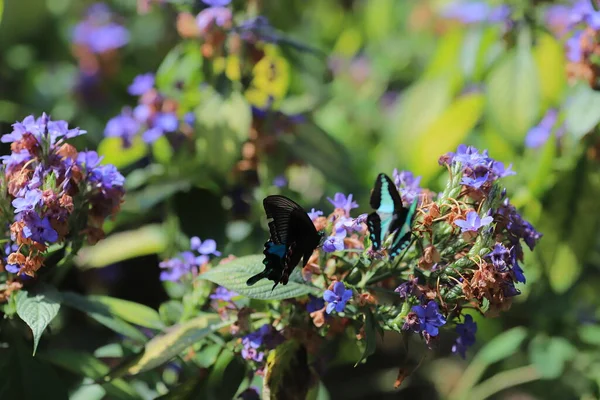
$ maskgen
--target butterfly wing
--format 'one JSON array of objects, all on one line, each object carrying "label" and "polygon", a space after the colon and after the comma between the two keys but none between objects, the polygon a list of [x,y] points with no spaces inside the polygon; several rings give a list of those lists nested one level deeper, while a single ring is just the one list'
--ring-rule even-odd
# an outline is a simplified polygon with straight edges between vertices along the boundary
[{"label": "butterfly wing", "polygon": [[416,210],[418,202],[416,197],[411,205],[408,209],[403,208],[402,221],[402,225],[396,231],[393,242],[388,252],[390,259],[394,258],[408,246],[410,242],[412,224],[416,214]]},{"label": "butterfly wing", "polygon": [[305,211],[295,209],[291,214],[288,238],[289,243],[284,268],[282,279],[282,283],[286,284],[290,275],[301,259],[303,260],[302,267],[307,263],[314,250],[318,245],[320,241],[320,237],[313,223]]},{"label": "butterfly wing", "polygon": [[371,207],[376,210],[368,216],[367,223],[370,233],[370,237],[375,251],[379,250],[387,234],[394,232],[404,221],[402,213],[403,212],[402,201],[394,183],[386,174],[380,173],[377,178],[371,195],[370,202]]},{"label": "butterfly wing", "polygon": [[379,251],[381,247],[382,242],[381,227],[381,220],[379,215],[377,212],[373,212],[368,215],[367,220],[367,226],[370,233],[369,237],[372,243],[372,247],[374,251]]},{"label": "butterfly wing", "polygon": [[[299,210],[305,213],[303,209],[296,203],[287,197],[279,195],[272,195],[266,197],[263,201],[263,206],[268,218],[273,220],[269,222],[270,236],[271,240],[276,244],[287,244],[291,218],[293,210]],[[307,218],[310,222],[310,219],[307,214]]]}]

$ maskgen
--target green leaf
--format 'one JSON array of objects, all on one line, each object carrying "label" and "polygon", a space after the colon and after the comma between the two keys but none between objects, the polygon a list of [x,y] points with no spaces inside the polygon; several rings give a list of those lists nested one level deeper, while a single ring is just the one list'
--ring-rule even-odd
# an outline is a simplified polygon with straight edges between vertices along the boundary
[{"label": "green leaf", "polygon": [[563,293],[573,285],[581,273],[582,267],[573,250],[567,243],[559,243],[556,249],[553,262],[549,268],[548,272],[550,285],[555,293]]},{"label": "green leaf", "polygon": [[115,233],[93,246],[89,246],[81,249],[75,260],[76,265],[84,269],[93,268],[99,268],[125,260],[133,258],[147,255],[160,253],[164,251],[166,244],[165,232],[163,226],[158,224],[151,224],[134,230]]},{"label": "green leaf", "polygon": [[201,47],[192,41],[189,41],[181,43],[172,49],[163,60],[156,73],[156,87],[167,96],[178,95],[178,84],[182,84],[186,87],[191,87],[199,85],[203,79],[202,72],[202,60]]},{"label": "green leaf", "polygon": [[244,96],[240,92],[234,91],[222,104],[220,110],[221,120],[227,125],[230,130],[234,132],[239,140],[247,140],[252,121],[252,116],[251,107],[246,100]]},{"label": "green leaf", "polygon": [[88,296],[88,299],[99,303],[105,305],[110,313],[130,323],[141,326],[153,329],[163,329],[165,326],[160,317],[158,312],[147,306],[137,303],[112,297],[95,295],[97,296]]},{"label": "green leaf", "polygon": [[118,137],[106,137],[99,143],[97,151],[99,155],[103,157],[102,164],[112,164],[118,168],[124,168],[138,161],[147,154],[147,147],[139,135],[132,140],[131,146],[126,148],[123,147],[122,139]]},{"label": "green leaf", "polygon": [[561,376],[564,370],[565,363],[573,358],[577,352],[576,348],[572,345],[565,338],[557,337],[549,337],[538,335],[531,342],[529,348],[529,353],[530,359],[542,377],[546,379],[555,379]]},{"label": "green leaf", "polygon": [[356,362],[355,367],[370,356],[375,353],[377,345],[377,333],[378,327],[372,312],[370,309],[367,309],[365,315],[365,322],[364,327],[365,337],[365,349],[360,359]]},{"label": "green leaf", "polygon": [[[423,75],[423,79],[432,79],[441,77],[448,80],[452,85],[452,91],[459,90],[464,81],[460,60],[461,56],[461,49],[464,45],[465,34],[465,30],[458,26],[457,28],[451,29],[442,36],[439,41],[436,50]],[[471,54],[474,54],[473,48],[469,48]]]},{"label": "green leaf", "polygon": [[126,375],[126,374],[133,375],[152,369],[165,363],[178,355],[188,348],[202,339],[211,333],[221,328],[230,324],[230,322],[220,323],[220,319],[218,316],[210,317],[206,315],[202,315],[184,323],[171,327],[166,333],[156,336],[146,343],[143,351],[132,359],[116,369],[109,374],[108,378],[112,379]]},{"label": "green leaf", "polygon": [[476,356],[487,364],[491,364],[509,357],[516,352],[527,335],[527,330],[523,327],[515,327],[498,335],[489,342],[481,349]]},{"label": "green leaf", "polygon": [[101,303],[72,292],[62,292],[63,305],[64,305],[74,308],[87,314],[88,316],[110,329],[125,336],[143,343],[147,340],[146,336],[142,334],[139,330],[112,314],[107,306]]},{"label": "green leaf", "polygon": [[[65,349],[54,349],[49,351],[45,351],[39,355],[40,358],[68,371],[75,374],[97,380],[105,376],[111,370],[106,364],[92,355],[84,352]],[[100,385],[111,398],[124,399],[139,399],[140,397],[132,387],[125,381],[121,379],[117,379]]]},{"label": "green leaf", "polygon": [[161,202],[172,196],[176,193],[182,191],[186,191],[190,189],[191,185],[188,180],[170,180],[160,183],[154,183],[138,191],[127,193],[125,200],[125,202],[121,208],[122,211],[126,211],[134,213],[144,213],[153,208]]},{"label": "green leaf", "polygon": [[349,188],[356,187],[354,175],[351,171],[351,162],[350,157],[345,148],[336,140],[312,121],[296,124],[293,135],[288,134],[279,136],[279,139],[292,155],[304,161],[308,164],[319,170],[325,177],[333,183]]},{"label": "green leaf", "polygon": [[529,175],[528,183],[528,187],[533,197],[538,198],[542,196],[548,188],[552,186],[554,182],[553,170],[557,151],[555,136],[551,135],[542,148],[536,156],[526,157],[528,169],[524,172]]},{"label": "green leaf", "polygon": [[174,152],[169,141],[165,136],[160,136],[152,145],[152,152],[153,156],[159,163],[164,164],[169,164],[173,157]]},{"label": "green leaf", "polygon": [[251,255],[235,259],[225,264],[217,266],[206,272],[198,276],[198,278],[208,280],[252,299],[267,300],[280,300],[302,296],[310,293],[316,296],[322,295],[322,290],[318,288],[308,285],[302,278],[297,270],[294,270],[287,285],[278,284],[273,290],[273,282],[266,279],[261,280],[252,286],[246,286],[246,280],[264,270],[263,255]]},{"label": "green leaf", "polygon": [[196,398],[200,398],[200,393],[199,386],[201,389],[202,380],[201,376],[197,375],[191,377],[179,385],[178,385],[166,394],[157,398],[156,400],[186,400]]},{"label": "green leaf", "polygon": [[[203,398],[211,400],[223,399],[233,399],[240,385],[243,380],[246,368],[244,363],[238,356],[228,349],[224,349],[220,354],[216,360],[207,379]],[[225,381],[228,384],[224,385]]]},{"label": "green leaf", "polygon": [[534,124],[539,116],[541,93],[540,84],[536,66],[530,47],[530,36],[524,30],[521,34],[517,48],[507,52],[490,73],[487,80],[487,104],[486,111],[490,118],[501,133],[515,144],[521,144],[527,132]]},{"label": "green leaf", "polygon": [[184,308],[183,304],[179,301],[175,300],[170,300],[161,304],[159,308],[159,314],[161,319],[164,323],[168,325],[172,325],[180,321],[183,314]]},{"label": "green leaf", "polygon": [[314,374],[307,362],[307,353],[306,348],[302,344],[295,340],[287,340],[269,353],[265,368],[262,397],[266,399],[305,399],[312,382],[316,383],[313,378]]},{"label": "green leaf", "polygon": [[472,93],[460,97],[451,104],[436,121],[417,138],[415,144],[411,159],[412,170],[418,175],[423,176],[424,183],[428,181],[436,175],[440,170],[438,160],[430,154],[445,154],[446,152],[455,150],[457,146],[463,142],[479,120],[483,112],[484,100],[484,95],[479,93]]},{"label": "green leaf", "polygon": [[0,22],[1,24],[3,14],[4,6],[4,0],[0,0]]},{"label": "green leaf", "polygon": [[533,50],[535,60],[541,85],[541,93],[543,102],[545,107],[562,104],[567,82],[565,71],[566,67],[565,51],[562,43],[551,35],[546,33],[538,33],[537,38],[537,44]]},{"label": "green leaf", "polygon": [[567,131],[576,138],[579,139],[591,131],[600,121],[600,93],[591,89],[587,83],[580,82],[572,89],[572,93],[569,101],[566,105],[566,122]]},{"label": "green leaf", "polygon": [[578,333],[579,337],[584,343],[589,344],[595,346],[600,346],[600,325],[596,324],[583,324],[578,329]]},{"label": "green leaf", "polygon": [[33,335],[33,356],[35,354],[39,341],[43,332],[48,325],[57,315],[60,308],[60,295],[52,286],[44,286],[40,289],[33,292],[28,292],[24,290],[19,291],[16,295],[16,311],[20,318],[31,328]]}]

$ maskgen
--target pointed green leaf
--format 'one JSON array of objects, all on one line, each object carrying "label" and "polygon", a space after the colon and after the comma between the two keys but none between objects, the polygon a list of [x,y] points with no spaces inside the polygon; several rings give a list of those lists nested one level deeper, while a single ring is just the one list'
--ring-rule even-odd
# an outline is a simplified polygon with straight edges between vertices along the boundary
[{"label": "pointed green leaf", "polygon": [[142,304],[108,296],[88,296],[88,299],[99,303],[105,305],[110,313],[130,323],[141,326],[153,329],[163,329],[165,326],[156,310]]},{"label": "pointed green leaf", "polygon": [[575,356],[577,349],[564,338],[560,337],[548,337],[541,335],[537,335],[531,342],[529,348],[529,353],[530,359],[542,377],[546,379],[555,379],[561,376],[564,370],[565,363],[570,360]]},{"label": "pointed green leaf", "polygon": [[566,106],[566,122],[567,131],[576,138],[579,139],[591,131],[600,121],[600,93],[591,89],[587,83],[582,82],[573,87],[570,99]]},{"label": "pointed green leaf", "polygon": [[563,293],[571,287],[580,275],[582,267],[571,247],[565,243],[559,243],[556,249],[553,262],[548,271],[550,285],[555,293]]},{"label": "pointed green leaf", "polygon": [[[84,352],[65,349],[53,349],[48,351],[44,351],[39,357],[59,367],[78,375],[96,380],[105,376],[111,370],[106,364],[92,355]],[[112,398],[125,399],[139,399],[140,397],[132,387],[125,381],[121,379],[116,379],[110,382],[104,383],[101,385]]]},{"label": "pointed green leaf", "polygon": [[156,224],[151,224],[134,230],[116,233],[101,241],[95,245],[83,248],[77,256],[75,261],[78,266],[84,269],[91,268],[100,268],[124,260],[151,254],[161,253],[164,249],[166,244],[165,232],[162,225]]},{"label": "pointed green leaf", "polygon": [[487,113],[500,132],[514,143],[521,144],[527,132],[533,125],[539,117],[541,94],[540,84],[535,61],[531,52],[529,34],[523,33],[524,38],[519,38],[519,45],[513,50],[507,52],[490,73],[487,80],[487,105],[486,109]]},{"label": "pointed green leaf", "polygon": [[314,379],[314,373],[309,366],[307,360],[307,351],[304,345],[293,339],[288,340],[269,352],[266,363],[263,384],[263,390],[262,394],[264,399],[289,399],[294,398],[301,399],[305,399],[308,392],[312,385],[317,382]]},{"label": "pointed green leaf", "polygon": [[444,154],[450,151],[454,151],[459,144],[463,143],[466,138],[479,120],[483,112],[484,100],[484,95],[480,93],[470,93],[459,98],[453,102],[433,124],[420,135],[416,140],[413,153],[411,157],[411,162],[412,170],[417,174],[422,176],[425,182],[434,177],[440,170],[438,160],[430,156],[432,154]]},{"label": "pointed green leaf", "polygon": [[280,300],[302,296],[310,293],[316,296],[322,295],[322,290],[318,288],[308,285],[302,278],[298,270],[294,270],[287,285],[278,284],[273,290],[273,281],[263,279],[252,286],[247,286],[246,282],[250,277],[264,271],[263,255],[251,255],[235,259],[225,264],[216,266],[209,271],[199,276],[198,278],[208,280],[240,294],[253,299],[268,300]]},{"label": "pointed green leaf", "polygon": [[143,158],[147,153],[147,146],[139,136],[136,136],[132,141],[131,146],[127,148],[123,147],[122,139],[118,137],[106,137],[99,143],[97,151],[99,155],[103,157],[102,164],[113,164],[115,167],[120,168],[126,167]]},{"label": "pointed green leaf", "polygon": [[533,52],[541,85],[541,94],[545,107],[562,104],[567,82],[567,74],[565,74],[566,64],[565,53],[563,44],[557,39],[548,33],[539,33],[537,37],[537,44],[534,49]]},{"label": "pointed green leaf", "polygon": [[509,357],[516,352],[527,335],[527,330],[523,327],[515,327],[498,335],[489,342],[481,349],[477,355],[477,358],[482,360],[487,364],[491,364]]},{"label": "pointed green leaf", "polygon": [[101,303],[72,292],[63,292],[62,294],[63,304],[70,307],[77,309],[85,313],[90,317],[108,328],[127,337],[131,338],[140,342],[146,342],[147,338],[139,330],[112,314],[107,306]]},{"label": "pointed green leaf", "polygon": [[375,319],[371,310],[367,308],[365,318],[364,330],[365,334],[365,348],[363,353],[360,359],[356,362],[355,367],[370,356],[375,353],[377,345],[377,334],[378,328],[377,323]]},{"label": "pointed green leaf", "polygon": [[141,372],[152,369],[165,363],[175,357],[194,344],[213,332],[221,328],[230,324],[230,322],[222,323],[219,317],[215,315],[203,315],[184,323],[171,327],[166,333],[156,336],[147,342],[142,352],[110,373],[107,379],[114,379],[126,375],[135,375]]},{"label": "pointed green leaf", "polygon": [[19,291],[16,295],[16,311],[20,318],[31,328],[33,335],[33,354],[35,354],[39,341],[44,330],[57,314],[60,308],[60,295],[52,286],[46,286],[33,292],[28,292],[24,290]]},{"label": "pointed green leaf", "polygon": [[[207,379],[205,388],[205,392],[202,398],[208,400],[233,399],[244,377],[246,367],[243,361],[229,349],[224,349],[217,358]],[[222,384],[227,381],[227,385]]]}]

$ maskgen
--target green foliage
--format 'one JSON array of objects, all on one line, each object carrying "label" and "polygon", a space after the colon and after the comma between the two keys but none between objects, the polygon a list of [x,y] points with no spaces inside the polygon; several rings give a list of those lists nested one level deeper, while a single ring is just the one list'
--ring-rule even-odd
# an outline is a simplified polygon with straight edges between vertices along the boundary
[{"label": "green foliage", "polygon": [[43,332],[58,313],[60,308],[60,295],[52,286],[45,286],[32,292],[25,291],[23,290],[17,293],[15,300],[16,304],[16,311],[18,315],[31,329],[33,336],[33,355],[35,355],[38,344]]},{"label": "green foliage", "polygon": [[252,255],[250,256],[240,257],[225,264],[214,268],[207,272],[199,276],[199,278],[211,281],[228,289],[252,299],[267,300],[277,300],[288,299],[305,295],[310,293],[317,296],[321,295],[321,290],[306,283],[302,278],[297,270],[291,275],[287,285],[277,285],[274,289],[272,281],[262,280],[251,286],[247,286],[246,282],[251,276],[255,275],[264,270],[263,259],[263,255]]}]

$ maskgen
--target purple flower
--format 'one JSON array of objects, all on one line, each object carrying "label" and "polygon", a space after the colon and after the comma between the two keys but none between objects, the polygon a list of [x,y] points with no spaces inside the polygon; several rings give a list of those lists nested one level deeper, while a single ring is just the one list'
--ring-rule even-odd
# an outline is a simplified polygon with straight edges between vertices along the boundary
[{"label": "purple flower", "polygon": [[142,135],[142,140],[146,143],[150,144],[154,142],[160,138],[164,134],[163,130],[157,127],[153,127],[145,131]]},{"label": "purple flower", "polygon": [[447,18],[456,19],[466,24],[470,24],[486,22],[499,22],[506,21],[510,16],[510,9],[507,5],[503,5],[495,7],[491,6],[485,2],[481,1],[464,2],[460,1],[455,1],[442,10],[442,15]]},{"label": "purple flower", "polygon": [[482,218],[474,211],[470,211],[467,215],[465,220],[455,220],[454,223],[461,228],[461,232],[470,232],[468,231],[477,232],[481,227],[489,225],[493,221],[493,217],[489,216]]},{"label": "purple flower", "polygon": [[99,165],[103,157],[99,157],[98,153],[95,151],[84,151],[78,153],[77,160],[77,164],[84,168],[88,171],[91,171]]},{"label": "purple flower", "polygon": [[128,88],[128,93],[132,95],[136,95],[138,96],[142,95],[148,91],[153,88],[155,81],[155,77],[153,73],[145,73],[147,74],[142,74],[135,77],[132,83]]},{"label": "purple flower", "polygon": [[195,121],[196,118],[194,113],[193,112],[189,112],[185,114],[184,113],[183,120],[184,122],[189,125],[192,126],[194,125]]},{"label": "purple flower", "polygon": [[64,138],[69,139],[87,133],[86,131],[78,128],[69,129],[67,121],[52,121],[46,113],[44,113],[36,120],[33,115],[28,116],[21,122],[17,122],[13,125],[13,133],[3,135],[0,140],[4,143],[10,143],[22,139],[24,133],[28,133],[32,134],[40,144],[46,141],[52,146],[56,143],[58,139]]},{"label": "purple flower", "polygon": [[207,239],[202,241],[197,237],[195,236],[190,239],[190,248],[193,250],[198,252],[203,255],[210,255],[219,256],[222,254],[217,250],[217,245],[215,240],[211,239]]},{"label": "purple flower", "polygon": [[346,236],[346,230],[342,227],[337,228],[335,234],[327,238],[324,242],[322,247],[324,251],[330,253],[332,252],[344,250],[344,239]]},{"label": "purple flower", "polygon": [[210,7],[203,10],[197,15],[196,19],[196,23],[199,29],[202,33],[206,33],[215,25],[219,27],[222,27],[231,23],[232,19],[232,13],[230,9],[225,7]]},{"label": "purple flower", "polygon": [[452,348],[452,352],[460,354],[463,359],[466,357],[466,350],[474,344],[476,340],[475,335],[477,331],[477,324],[473,320],[472,315],[465,315],[464,323],[456,325],[456,331],[459,335],[455,343]]},{"label": "purple flower", "polygon": [[359,232],[363,230],[363,224],[367,221],[368,214],[365,213],[360,215],[356,218],[342,217],[336,222],[336,229],[343,228],[349,233],[355,232]]},{"label": "purple flower", "polygon": [[27,149],[23,149],[18,152],[14,152],[9,155],[1,156],[0,158],[6,167],[6,172],[11,173],[15,168],[19,167],[24,163],[33,158]]},{"label": "purple flower", "polygon": [[318,217],[323,215],[323,212],[319,210],[315,210],[313,207],[309,213],[307,213],[311,220],[314,221],[318,218]]},{"label": "purple flower", "polygon": [[90,182],[95,183],[97,187],[98,187],[104,190],[108,190],[114,188],[120,188],[124,186],[125,179],[115,166],[111,164],[101,165],[95,168],[91,171]]},{"label": "purple flower", "polygon": [[105,128],[104,135],[107,137],[120,137],[123,141],[124,147],[130,147],[134,137],[140,129],[140,123],[133,118],[131,110],[127,109],[124,109],[121,114],[109,120]]},{"label": "purple flower", "polygon": [[506,228],[508,232],[508,236],[512,243],[514,245],[520,248],[519,239],[523,239],[532,252],[537,242],[542,236],[528,221],[524,220],[515,208],[509,203],[508,199],[505,199],[502,207],[498,209],[499,214],[503,215],[506,221]]},{"label": "purple flower", "polygon": [[489,169],[497,178],[501,178],[513,175],[516,175],[516,171],[512,171],[512,164],[505,168],[504,163],[503,163],[499,161],[493,161]]},{"label": "purple flower", "polygon": [[88,47],[94,53],[102,53],[125,46],[129,41],[129,33],[127,29],[117,23],[111,22],[112,14],[106,5],[99,3],[91,6],[88,10],[86,18],[75,26],[72,37],[74,43]]},{"label": "purple flower", "polygon": [[415,177],[412,172],[408,171],[399,171],[394,168],[393,175],[394,182],[398,189],[402,199],[404,205],[407,206],[413,203],[414,199],[419,195],[422,190],[419,185],[422,177]]},{"label": "purple flower", "polygon": [[12,204],[15,208],[14,212],[17,214],[22,212],[33,211],[37,205],[40,205],[42,200],[42,193],[39,189],[34,189],[26,192],[24,197],[20,197],[16,198],[12,201]]},{"label": "purple flower", "polygon": [[517,248],[516,246],[511,249],[510,254],[510,258],[512,267],[511,269],[515,278],[516,282],[525,283],[526,283],[526,278],[524,274],[524,272],[518,263],[518,255]]},{"label": "purple flower", "polygon": [[23,236],[39,243],[55,243],[58,239],[58,234],[51,225],[48,217],[40,218],[36,212],[28,212],[23,215],[23,220],[26,224],[23,228]]},{"label": "purple flower", "polygon": [[138,104],[133,110],[133,118],[140,123],[145,123],[150,117],[152,113],[152,111],[149,106],[150,105],[144,104]]},{"label": "purple flower", "polygon": [[313,296],[309,294],[309,299],[310,299],[306,306],[307,313],[311,313],[322,309],[325,305],[325,301],[321,298]]},{"label": "purple flower", "polygon": [[232,0],[202,0],[202,2],[209,6],[214,7],[222,7],[227,5],[232,2],[230,1]]},{"label": "purple flower", "polygon": [[474,178],[463,176],[461,183],[463,185],[468,186],[474,189],[479,189],[487,182],[489,177],[489,173],[486,173],[486,174],[480,177],[476,177]]},{"label": "purple flower", "polygon": [[358,204],[352,200],[354,195],[350,194],[346,197],[343,193],[338,193],[335,194],[333,199],[327,197],[327,199],[335,208],[339,208],[344,210],[348,217],[351,209],[358,208]]},{"label": "purple flower", "polygon": [[525,139],[525,145],[530,148],[538,148],[542,146],[547,141],[551,134],[553,128],[557,121],[558,113],[556,109],[549,109],[546,113],[542,119],[539,124],[529,130]]},{"label": "purple flower", "polygon": [[213,294],[212,294],[208,297],[214,300],[219,300],[229,302],[234,297],[238,296],[239,295],[235,292],[231,291],[221,286],[218,286]]},{"label": "purple flower", "polygon": [[502,272],[506,270],[507,266],[506,260],[509,255],[509,251],[504,245],[500,243],[496,243],[491,253],[488,254],[493,264],[497,271]]},{"label": "purple flower", "polygon": [[431,336],[437,336],[439,332],[439,327],[443,326],[447,322],[443,315],[439,311],[438,305],[434,300],[430,300],[425,307],[418,305],[412,307],[412,311],[417,315],[419,323],[419,330],[427,332]]},{"label": "purple flower", "polygon": [[263,343],[267,337],[271,332],[272,327],[268,324],[264,324],[260,329],[245,336],[242,340],[242,344],[244,347],[241,353],[243,358],[249,360],[253,360],[258,362],[262,361],[264,357],[264,353],[257,350]]},{"label": "purple flower", "polygon": [[334,310],[339,313],[344,311],[346,304],[352,297],[353,293],[351,289],[346,289],[344,283],[338,281],[334,283],[333,290],[327,290],[324,292],[323,299],[328,303],[326,309],[326,313],[329,314]]},{"label": "purple flower", "polygon": [[418,283],[418,279],[414,277],[414,279],[409,280],[399,285],[394,291],[402,298],[406,298],[412,294],[415,288]]},{"label": "purple flower", "polygon": [[173,113],[158,113],[154,118],[154,126],[159,128],[166,132],[173,132],[177,130],[179,123],[177,116]]},{"label": "purple flower", "polygon": [[287,180],[284,175],[279,175],[274,178],[273,183],[276,187],[282,188],[286,186],[287,184]]}]

